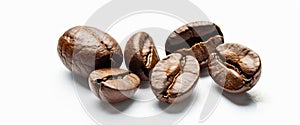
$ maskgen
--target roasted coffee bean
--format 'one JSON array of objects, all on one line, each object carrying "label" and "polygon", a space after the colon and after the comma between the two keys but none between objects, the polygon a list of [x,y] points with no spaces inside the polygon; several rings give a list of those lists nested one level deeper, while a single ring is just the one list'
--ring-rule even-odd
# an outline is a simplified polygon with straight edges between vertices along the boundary
[{"label": "roasted coffee bean", "polygon": [[245,92],[249,90],[254,86],[255,86],[259,79],[261,74],[261,60],[258,54],[256,53],[252,50],[242,45],[234,43],[226,43],[228,44],[223,44],[218,46],[215,53],[211,53],[208,66],[209,72],[214,81],[226,91],[230,93],[241,93]]},{"label": "roasted coffee bean", "polygon": [[144,32],[139,32],[135,34],[129,39],[129,40],[126,45],[124,54],[125,58],[125,62],[128,69],[139,76],[139,78],[143,81],[149,81],[149,73],[155,65],[159,60],[159,56],[157,52],[156,48],[152,39],[150,35]]},{"label": "roasted coffee bean", "polygon": [[[192,47],[196,44],[198,44],[197,46],[192,49],[195,53],[195,57],[196,57],[201,67],[202,68],[207,67],[207,60],[209,55],[206,49],[205,48],[205,43],[201,43],[209,40],[209,39],[218,35],[223,36],[223,34],[218,26],[213,23],[206,21],[199,21],[197,22],[193,22],[185,25],[177,29],[169,35],[165,45],[165,50],[167,54],[169,54],[181,49],[185,49],[184,48],[188,49]],[[223,38],[221,39],[219,38],[217,39],[222,41],[217,44],[225,43],[224,42]]]},{"label": "roasted coffee bean", "polygon": [[83,77],[87,78],[88,76],[93,70],[105,67],[118,67],[122,64],[123,58],[122,52],[120,47],[114,38],[113,38],[108,34],[98,29],[92,27],[84,26],[76,26],[66,31],[60,38],[58,44],[57,50],[60,57],[64,65],[71,71],[75,74]]},{"label": "roasted coffee bean", "polygon": [[183,55],[189,55],[193,56],[197,59],[199,64],[200,64],[201,68],[203,68],[207,67],[207,65],[209,57],[209,53],[210,53],[214,52],[216,47],[221,44],[223,44],[223,37],[218,35],[214,37],[212,37],[209,39],[207,41],[194,44],[191,48],[186,48],[180,49],[175,51],[175,53],[179,53]]},{"label": "roasted coffee bean", "polygon": [[182,56],[182,55],[178,53],[174,53],[169,55],[165,58],[159,61],[153,69],[153,70],[151,74],[151,81],[150,81],[153,92],[160,101],[170,103],[175,103],[180,102],[184,100],[190,96],[196,84],[199,77],[200,72],[200,68],[198,63],[196,59],[192,56]]},{"label": "roasted coffee bean", "polygon": [[140,84],[140,80],[137,75],[133,74],[126,70],[118,68],[103,68],[94,71],[90,74],[89,79],[89,84],[90,88],[96,96],[104,101],[111,103],[117,103],[125,100],[133,96]]}]

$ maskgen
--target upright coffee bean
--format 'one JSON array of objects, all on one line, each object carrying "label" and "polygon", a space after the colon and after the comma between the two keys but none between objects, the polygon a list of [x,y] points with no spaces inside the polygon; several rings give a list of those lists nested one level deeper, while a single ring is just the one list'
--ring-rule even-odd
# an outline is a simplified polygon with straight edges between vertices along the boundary
[{"label": "upright coffee bean", "polygon": [[[206,21],[199,21],[197,22],[193,22],[185,25],[177,29],[169,35],[169,36],[166,42],[165,47],[166,53],[169,54],[181,49],[188,49],[192,47],[196,44],[198,44],[193,48],[194,54],[198,61],[202,69],[203,66],[203,68],[207,66],[208,53],[206,49],[205,48],[205,44],[201,43],[209,40],[209,39],[218,35],[223,36],[223,35],[219,27],[213,23]],[[220,42],[219,44],[224,43],[223,37]]]},{"label": "upright coffee bean", "polygon": [[210,60],[208,66],[209,72],[214,81],[226,91],[230,93],[241,93],[245,92],[249,90],[254,86],[255,86],[258,81],[260,77],[261,71],[261,60],[258,54],[256,53],[252,50],[242,45],[234,43],[229,43],[220,45],[216,48],[216,52],[211,54],[210,56]]},{"label": "upright coffee bean", "polygon": [[182,56],[182,55],[178,53],[174,53],[169,55],[165,58],[158,62],[156,66],[154,68],[151,75],[151,86],[154,93],[159,100],[163,102],[171,103],[175,103],[180,102],[184,100],[191,95],[192,91],[196,84],[198,79],[199,75],[200,68],[196,59],[192,56]]},{"label": "upright coffee bean", "polygon": [[127,43],[124,54],[125,56],[125,62],[128,69],[139,76],[139,78],[143,81],[148,81],[149,79],[149,73],[159,60],[159,56],[157,52],[156,48],[152,39],[150,35],[144,32],[138,32],[131,37]]},{"label": "upright coffee bean", "polygon": [[125,100],[133,96],[140,84],[140,79],[134,74],[129,72],[129,71],[117,68],[104,68],[93,71],[90,75],[89,80],[89,84],[90,88],[98,98],[110,103],[117,103]]},{"label": "upright coffee bean", "polygon": [[123,58],[122,52],[120,47],[114,38],[113,38],[108,34],[102,31],[92,27],[84,26],[76,26],[66,31],[60,38],[58,44],[57,50],[61,59],[63,63],[68,69],[76,74],[81,76],[87,78],[91,71],[99,68],[108,67],[118,67],[122,64]]}]

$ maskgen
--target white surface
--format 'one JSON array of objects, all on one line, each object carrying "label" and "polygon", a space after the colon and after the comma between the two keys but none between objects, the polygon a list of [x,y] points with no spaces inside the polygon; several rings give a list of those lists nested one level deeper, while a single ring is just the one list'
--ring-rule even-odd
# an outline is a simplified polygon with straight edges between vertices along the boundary
[{"label": "white surface", "polygon": [[[11,0],[11,1],[1,1],[0,5],[1,25],[0,23],[1,43],[0,55],[2,59],[0,67],[1,78],[0,97],[1,101],[0,106],[0,124],[10,125],[27,124],[35,125],[44,124],[73,124],[77,125],[96,124],[85,113],[76,97],[74,87],[67,70],[62,64],[59,59],[56,51],[57,41],[61,34],[67,29],[76,25],[83,25],[91,14],[101,6],[108,2],[96,0],[74,1],[70,0],[61,1],[57,0],[47,1],[30,0],[24,1]],[[233,103],[223,96],[222,97],[216,110],[209,119],[201,124],[210,125],[216,123],[240,124],[245,122],[248,124],[266,122],[276,123],[281,122],[286,123],[290,122],[299,124],[299,119],[296,114],[300,111],[299,107],[300,103],[298,98],[300,86],[297,79],[300,68],[295,65],[300,64],[299,59],[298,38],[300,3],[296,0],[273,1],[269,0],[253,0],[249,1],[229,0],[225,1],[221,0],[192,0],[192,2],[201,8],[211,21],[219,25],[224,33],[226,42],[239,42],[253,49],[261,56],[263,65],[262,76],[258,84],[249,93],[253,98],[255,103],[245,106],[240,106]],[[186,118],[180,123],[184,125],[188,123],[196,124],[198,118],[192,117],[198,115],[198,110],[196,109],[191,111],[190,116]],[[204,103],[201,97],[205,98],[205,86],[210,84],[204,81],[200,93],[200,101]]]}]

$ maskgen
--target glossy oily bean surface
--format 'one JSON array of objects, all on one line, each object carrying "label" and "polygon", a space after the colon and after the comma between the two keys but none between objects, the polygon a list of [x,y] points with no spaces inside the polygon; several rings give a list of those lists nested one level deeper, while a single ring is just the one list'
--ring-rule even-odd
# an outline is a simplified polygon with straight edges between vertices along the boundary
[{"label": "glossy oily bean surface", "polygon": [[178,53],[174,53],[169,55],[165,58],[159,61],[152,71],[150,84],[151,83],[152,90],[158,99],[159,100],[163,102],[171,103],[175,103],[180,102],[184,100],[190,96],[197,82],[199,75],[200,68],[196,59],[192,56],[184,56]]},{"label": "glossy oily bean surface", "polygon": [[[205,57],[209,57],[208,53],[202,43],[201,45],[200,43],[207,41],[211,38],[220,35],[218,36],[223,36],[223,33],[222,33],[220,28],[215,24],[211,22],[207,21],[199,21],[195,22],[192,22],[180,27],[171,33],[167,39],[165,45],[165,50],[167,54],[173,53],[181,49],[188,49],[194,46],[195,44],[200,44],[195,48],[193,50],[199,53],[194,54],[197,55],[201,54],[200,57],[196,57],[201,67],[207,67],[207,58],[202,58]],[[221,43],[224,43],[223,37]],[[200,54],[199,52],[203,52],[201,53]]]},{"label": "glossy oily bean surface", "polygon": [[124,53],[125,58],[125,62],[128,69],[139,76],[139,78],[143,81],[149,81],[149,73],[155,65],[160,59],[158,53],[154,44],[153,40],[150,35],[144,32],[139,32],[135,34],[129,39],[129,40],[126,45]]},{"label": "glossy oily bean surface", "polygon": [[133,74],[126,70],[118,68],[102,68],[104,69],[99,69],[92,72],[89,77],[89,84],[90,88],[97,97],[107,102],[112,103],[117,103],[125,100],[133,96],[140,84],[140,80],[137,75]]},{"label": "glossy oily bean surface", "polygon": [[210,53],[214,52],[217,46],[223,44],[223,40],[224,41],[222,36],[216,35],[218,36],[212,37],[209,39],[207,41],[194,44],[193,46],[189,48],[185,48],[181,49],[175,51],[175,53],[179,53],[183,55],[189,55],[193,56],[197,59],[199,64],[200,64],[201,69],[206,68],[208,63],[209,56],[209,52]]},{"label": "glossy oily bean surface", "polygon": [[123,55],[120,47],[116,40],[108,34],[98,29],[92,27],[84,26],[76,26],[66,31],[60,38],[58,44],[57,50],[61,60],[66,67],[71,71],[77,75],[87,78],[88,76],[93,70],[105,67],[119,67],[122,63],[123,59]]},{"label": "glossy oily bean surface", "polygon": [[245,92],[249,90],[253,87],[255,86],[259,79],[261,74],[261,60],[258,54],[252,50],[240,44],[232,43],[228,43],[217,46],[215,53],[211,53],[210,58],[209,64],[208,65],[209,73],[215,82],[227,92],[232,93],[241,93]]}]

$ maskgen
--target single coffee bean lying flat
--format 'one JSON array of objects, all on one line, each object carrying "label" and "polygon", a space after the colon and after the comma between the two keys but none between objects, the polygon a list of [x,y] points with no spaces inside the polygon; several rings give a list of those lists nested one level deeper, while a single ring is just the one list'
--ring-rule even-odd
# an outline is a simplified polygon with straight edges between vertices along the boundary
[{"label": "single coffee bean lying flat", "polygon": [[150,81],[152,89],[152,90],[158,99],[163,102],[171,103],[175,103],[180,102],[184,100],[190,96],[196,84],[200,74],[200,68],[198,63],[196,59],[192,56],[182,56],[182,55],[178,53],[174,53],[169,55],[165,58],[159,61],[153,69],[151,76],[151,81]]},{"label": "single coffee bean lying flat", "polygon": [[[193,22],[185,25],[177,29],[169,35],[169,36],[166,42],[165,47],[166,53],[169,54],[181,49],[186,48],[190,48],[196,44],[199,43],[204,42],[210,39],[210,38],[218,35],[223,36],[223,34],[220,29],[217,25],[211,22],[205,21],[199,21],[197,22]],[[202,55],[201,57],[197,57],[198,60],[201,67],[207,67],[207,63],[202,63],[206,61],[200,60],[202,57],[208,57],[208,56],[207,52],[202,53],[207,55]],[[206,51],[201,49],[195,51]],[[224,43],[223,37],[222,39],[222,43]]]},{"label": "single coffee bean lying flat", "polygon": [[226,91],[230,93],[241,93],[245,92],[249,90],[254,86],[255,86],[258,81],[260,77],[261,71],[261,60],[258,54],[256,53],[252,50],[242,45],[234,43],[228,43],[217,46],[215,53],[211,53],[210,58],[210,60],[208,66],[209,72],[214,81]]},{"label": "single coffee bean lying flat", "polygon": [[133,96],[140,84],[140,80],[137,75],[134,74],[129,72],[129,71],[117,68],[104,68],[93,71],[90,75],[89,78],[89,84],[90,88],[97,97],[107,102],[112,103],[117,103],[125,100]]},{"label": "single coffee bean lying flat", "polygon": [[191,48],[186,48],[180,49],[175,51],[175,53],[179,53],[183,55],[189,55],[193,56],[197,59],[199,64],[200,64],[201,68],[201,69],[207,67],[209,57],[209,53],[210,53],[214,52],[217,46],[221,44],[223,44],[223,37],[219,35],[212,37],[209,39],[207,41],[194,44]]},{"label": "single coffee bean lying flat", "polygon": [[124,53],[125,58],[125,62],[128,69],[139,76],[139,78],[143,81],[149,81],[149,73],[155,65],[159,60],[159,56],[151,36],[148,34],[144,32],[139,32],[135,34],[129,39],[129,40],[126,45]]},{"label": "single coffee bean lying flat", "polygon": [[84,26],[76,26],[66,31],[60,38],[58,44],[57,50],[60,57],[64,65],[71,71],[77,75],[87,78],[90,73],[91,72],[96,69],[106,67],[118,67],[122,64],[123,58],[122,52],[120,47],[114,38],[113,38],[108,34],[102,31],[92,27]]}]

